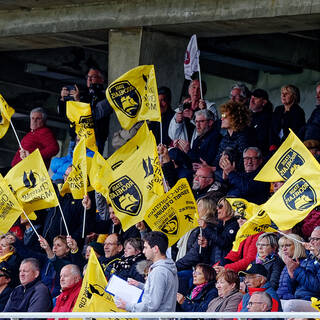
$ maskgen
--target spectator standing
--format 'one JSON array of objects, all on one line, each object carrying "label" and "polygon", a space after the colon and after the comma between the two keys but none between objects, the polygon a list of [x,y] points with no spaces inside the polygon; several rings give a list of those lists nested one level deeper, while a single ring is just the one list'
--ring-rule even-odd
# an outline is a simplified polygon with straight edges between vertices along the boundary
[{"label": "spectator standing", "polygon": [[47,115],[43,108],[33,108],[30,113],[30,127],[31,131],[24,136],[21,142],[22,149],[18,150],[15,155],[11,163],[12,167],[25,158],[31,153],[38,148],[41,154],[45,164],[48,170],[50,164],[51,158],[59,152],[59,146],[53,133],[46,125]]}]

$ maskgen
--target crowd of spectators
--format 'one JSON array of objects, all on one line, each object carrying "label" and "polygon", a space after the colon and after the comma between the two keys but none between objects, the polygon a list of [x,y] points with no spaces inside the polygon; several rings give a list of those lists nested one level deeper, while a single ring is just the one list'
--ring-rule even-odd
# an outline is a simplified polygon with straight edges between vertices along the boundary
[{"label": "crowd of spectators", "polygon": [[[22,219],[16,222],[11,231],[0,238],[0,311],[57,311],[61,312],[72,311],[81,287],[82,277],[92,248],[108,281],[114,274],[145,290],[141,301],[136,304],[128,303],[124,296],[116,301],[117,307],[131,311],[205,311],[216,312],[239,311],[312,311],[310,297],[320,298],[320,211],[316,207],[306,219],[289,230],[282,230],[278,233],[258,233],[245,239],[236,252],[231,249],[239,228],[247,221],[246,214],[234,212],[226,197],[238,197],[257,204],[263,204],[283,183],[270,184],[253,180],[262,166],[288,135],[290,128],[297,134],[316,158],[320,152],[320,83],[316,89],[317,106],[306,123],[303,109],[299,106],[300,98],[299,88],[288,84],[281,88],[281,105],[274,109],[266,91],[260,88],[251,92],[244,84],[235,84],[230,91],[230,99],[218,108],[215,104],[201,98],[199,79],[190,81],[188,95],[175,111],[171,106],[171,91],[166,86],[158,89],[163,123],[161,135],[159,123],[149,124],[156,137],[163,173],[169,187],[173,186],[179,178],[187,178],[197,200],[200,226],[191,230],[168,250],[168,238],[162,233],[152,231],[143,220],[124,232],[120,221],[102,196],[93,191],[81,200],[73,199],[71,194],[59,196],[58,185],[66,179],[71,170],[72,152],[77,139],[73,128],[70,129],[71,140],[69,156],[52,160],[53,180],[69,230],[68,236],[58,207],[40,211],[34,225],[40,235],[39,239],[28,221]],[[66,99],[91,103],[98,148],[103,151],[111,108],[102,94],[104,78],[100,69],[90,69],[87,75],[87,89],[82,94],[76,86],[62,88],[58,106],[59,113],[65,117]],[[48,167],[52,157],[58,152],[58,145],[51,131],[45,126],[46,114],[42,107],[30,111],[30,131],[21,142],[21,148],[14,157],[12,167],[38,147]],[[121,132],[124,142],[135,133]],[[86,212],[85,227],[83,221],[84,208]],[[202,88],[205,95],[206,86],[203,82]],[[119,139],[119,133],[115,133],[114,139]]]}]

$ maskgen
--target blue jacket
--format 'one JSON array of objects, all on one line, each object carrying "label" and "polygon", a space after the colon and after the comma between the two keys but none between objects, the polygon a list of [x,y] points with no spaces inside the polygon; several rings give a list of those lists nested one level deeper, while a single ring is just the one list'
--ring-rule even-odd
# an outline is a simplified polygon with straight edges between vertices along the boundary
[{"label": "blue jacket", "polygon": [[218,295],[217,289],[215,287],[215,282],[211,281],[207,285],[203,287],[200,293],[193,299],[189,298],[186,298],[184,302],[180,305],[178,305],[178,307],[177,311],[181,310],[187,312],[205,312],[208,308],[208,306],[212,299],[216,298]]},{"label": "blue jacket", "polygon": [[270,185],[269,183],[259,181],[255,181],[254,178],[260,170],[262,168],[259,168],[251,173],[233,171],[229,173],[228,177],[228,181],[230,186],[227,196],[234,197],[243,198],[250,202],[256,203],[257,204],[261,204],[267,201],[269,197]]},{"label": "blue jacket", "polygon": [[309,300],[313,297],[320,298],[320,265],[318,260],[314,258],[311,253],[307,258],[301,261],[299,267],[295,269],[294,274],[294,278],[289,280],[289,284],[296,290],[294,295],[296,299]]},{"label": "blue jacket", "polygon": [[285,266],[282,271],[279,281],[279,287],[277,291],[277,294],[281,300],[286,300],[294,299],[294,292],[291,285],[290,277],[288,273],[287,267]]},{"label": "blue jacket", "polygon": [[238,307],[238,311],[244,312],[248,312],[247,306],[251,296],[253,292],[260,291],[264,291],[270,295],[272,299],[272,307],[271,311],[274,312],[282,311],[281,304],[280,300],[275,290],[274,290],[269,282],[266,282],[265,285],[260,288],[248,288],[248,293],[246,293],[243,297],[243,298]]},{"label": "blue jacket", "polygon": [[4,312],[48,312],[52,310],[52,302],[50,294],[48,289],[38,278],[33,281],[29,283],[25,286],[20,285],[13,290],[7,303],[4,309]]}]

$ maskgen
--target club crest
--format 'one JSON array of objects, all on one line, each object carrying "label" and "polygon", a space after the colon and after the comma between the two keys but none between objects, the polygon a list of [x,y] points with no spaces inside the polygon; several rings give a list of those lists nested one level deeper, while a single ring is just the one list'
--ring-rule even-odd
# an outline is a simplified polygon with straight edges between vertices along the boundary
[{"label": "club crest", "polygon": [[142,205],[142,195],[141,191],[136,183],[127,176],[123,176],[112,183],[109,187],[109,195],[110,199],[117,210],[123,213],[131,216],[135,216],[139,215]]},{"label": "club crest", "polygon": [[161,229],[161,231],[167,234],[174,235],[176,235],[178,231],[178,220],[176,216],[173,216]]},{"label": "club crest", "polygon": [[316,204],[317,200],[316,193],[310,184],[305,180],[305,179],[301,178],[292,185],[287,190],[283,195],[283,200],[288,209],[292,210],[296,210],[303,211]]},{"label": "club crest", "polygon": [[294,150],[290,148],[289,148],[278,161],[275,168],[276,170],[282,178],[286,180],[290,178],[298,167],[302,166],[305,162],[305,161],[301,155],[299,154]]},{"label": "club crest", "polygon": [[142,103],[141,97],[139,91],[127,80],[117,82],[112,85],[107,89],[109,93],[110,97],[117,108],[127,116],[131,118],[135,118],[138,113]]}]

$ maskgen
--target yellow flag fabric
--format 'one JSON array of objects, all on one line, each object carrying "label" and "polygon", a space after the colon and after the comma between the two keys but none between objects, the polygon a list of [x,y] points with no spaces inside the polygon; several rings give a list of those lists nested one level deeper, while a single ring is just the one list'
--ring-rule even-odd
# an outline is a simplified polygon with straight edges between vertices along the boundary
[{"label": "yellow flag fabric", "polygon": [[107,192],[108,192],[106,180],[108,175],[109,175],[112,170],[105,159],[104,159],[98,151],[96,151],[94,155],[91,163],[91,167],[89,171],[89,178],[91,185],[96,191],[100,193],[106,197]]},{"label": "yellow flag fabric", "polygon": [[256,234],[260,232],[276,232],[276,230],[270,226],[272,221],[265,211],[261,209],[261,206],[253,203],[251,203],[244,199],[238,198],[227,198],[227,200],[236,212],[236,214],[244,216],[247,220],[240,228],[237,233],[235,241],[233,242],[233,246],[232,251],[238,251],[240,243],[250,236]]},{"label": "yellow flag fabric", "polygon": [[[142,220],[144,212],[151,207],[155,200],[164,194],[163,183],[162,179],[163,175],[158,156],[156,143],[153,134],[149,133],[136,151],[118,167],[113,171],[108,163],[110,174],[105,176],[108,190],[107,197],[113,208],[117,217],[120,219],[124,231],[136,223]],[[130,146],[135,147],[130,140],[126,143]]]},{"label": "yellow flag fabric", "polygon": [[9,106],[1,94],[0,95],[0,110],[1,114],[0,125],[0,138],[2,138],[6,133],[8,129],[10,124],[10,120],[12,116],[15,112],[15,110]]},{"label": "yellow flag fabric", "polygon": [[5,177],[7,183],[20,204],[26,213],[29,214],[33,211],[58,206],[58,200],[49,175],[38,148],[27,157],[17,164],[9,171]]},{"label": "yellow flag fabric", "polygon": [[125,312],[117,308],[113,300],[113,296],[106,292],[105,289],[107,285],[107,281],[100,264],[92,248],[89,259],[87,268],[83,280],[81,289],[74,307],[72,312]]},{"label": "yellow flag fabric", "polygon": [[3,234],[7,233],[12,226],[19,217],[23,211],[22,207],[20,205],[10,189],[7,184],[7,183],[0,173],[0,232]]},{"label": "yellow flag fabric", "polygon": [[112,169],[114,170],[118,167],[127,159],[144,143],[145,143],[145,139],[152,139],[148,136],[152,134],[154,134],[150,131],[146,122],[145,121],[141,127],[140,127],[135,136],[134,136],[128,141],[131,143],[127,143],[122,146],[111,155],[107,160]]},{"label": "yellow flag fabric", "polygon": [[88,163],[87,163],[90,158],[86,156],[86,152],[85,139],[81,138],[79,143],[76,146],[73,154],[72,169],[69,175],[60,192],[63,197],[66,192],[71,192],[74,199],[83,199],[84,195],[86,195],[88,191],[92,191],[93,189],[88,178]]},{"label": "yellow flag fabric", "polygon": [[311,297],[311,306],[317,310],[318,311],[320,311],[320,300],[314,297]]},{"label": "yellow flag fabric", "polygon": [[184,178],[178,181],[174,187],[154,202],[152,206],[146,213],[143,218],[153,231],[161,231],[167,235],[169,242],[169,247],[175,243],[188,231],[198,226],[198,218],[197,205],[191,189],[187,180]]},{"label": "yellow flag fabric", "polygon": [[155,73],[153,65],[142,65],[144,66],[139,66],[127,72],[110,84],[106,90],[106,97],[111,106],[115,111],[118,119],[122,127],[127,130],[131,128],[136,123],[139,121],[144,120],[156,121],[161,122],[161,118],[159,101]]},{"label": "yellow flag fabric", "polygon": [[261,206],[262,209],[266,211],[272,220],[278,227],[281,230],[287,230],[291,228],[306,217],[310,211],[320,203],[318,194],[320,177],[320,171],[317,167],[305,165],[298,168],[294,173],[283,185],[268,201]]},{"label": "yellow flag fabric", "polygon": [[73,101],[67,101],[67,116],[70,121],[75,127],[76,132],[79,137],[86,139],[86,146],[93,151],[97,150],[94,128],[94,123],[90,104],[86,103],[79,102]]},{"label": "yellow flag fabric", "polygon": [[281,145],[275,153],[258,173],[254,180],[261,181],[269,182],[284,181],[290,178],[297,168],[301,166],[315,166],[320,169],[320,165],[314,157],[301,141],[294,133],[290,128],[290,133],[285,141]]}]

